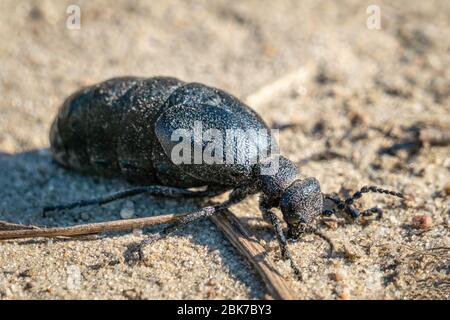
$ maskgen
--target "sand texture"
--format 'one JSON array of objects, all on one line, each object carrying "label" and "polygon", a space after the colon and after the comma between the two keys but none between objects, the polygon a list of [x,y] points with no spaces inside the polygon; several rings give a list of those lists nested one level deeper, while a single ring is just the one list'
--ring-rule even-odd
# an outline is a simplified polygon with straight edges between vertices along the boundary
[{"label": "sand texture", "polygon": [[[318,225],[336,244],[337,252],[331,259],[326,256],[327,243],[311,235],[289,245],[295,260],[304,272],[304,282],[294,280],[288,263],[282,260],[273,233],[258,211],[257,196],[231,208],[256,236],[300,299],[450,299],[450,208],[450,146],[424,137],[432,129],[444,134],[450,131],[450,1],[378,1],[381,11],[381,30],[371,30],[366,27],[368,1],[105,1],[76,1],[81,9],[81,30],[71,30],[66,27],[68,1],[0,1],[0,220],[18,223],[57,226],[121,219],[121,214],[141,217],[175,212],[180,213],[198,207],[200,203],[141,196],[99,207],[90,207],[42,216],[42,205],[66,202],[112,192],[128,186],[124,181],[85,176],[65,170],[53,162],[49,149],[48,132],[52,120],[65,97],[82,86],[123,75],[145,76],[166,75],[219,87],[232,93],[253,107],[270,125],[285,127],[280,133],[281,152],[300,165],[302,174],[317,177],[324,192],[339,192],[343,195],[364,185],[373,184],[403,192],[409,196],[406,201],[379,195],[366,195],[357,205],[366,208],[377,205],[386,212],[380,222],[370,218],[354,222],[341,216],[342,223],[322,222]],[[195,222],[175,235],[154,244],[146,249],[147,259],[144,264],[129,265],[123,256],[127,246],[160,229],[156,227],[106,235],[93,240],[36,239],[0,241],[0,299],[260,299],[265,297],[264,286],[259,277],[210,221]],[[414,216],[428,215],[433,223],[427,231],[414,226]]]}]

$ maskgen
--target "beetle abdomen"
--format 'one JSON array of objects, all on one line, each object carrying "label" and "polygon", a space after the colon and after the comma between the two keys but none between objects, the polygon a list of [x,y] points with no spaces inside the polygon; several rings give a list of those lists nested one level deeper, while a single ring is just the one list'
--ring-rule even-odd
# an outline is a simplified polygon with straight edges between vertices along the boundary
[{"label": "beetle abdomen", "polygon": [[[149,184],[153,183],[186,188],[208,185],[229,187],[251,179],[253,172],[253,156],[240,163],[177,163],[172,158],[172,150],[177,141],[173,140],[172,134],[178,129],[192,129],[196,123],[201,122],[205,129],[213,129],[225,138],[228,134],[229,129],[239,131],[236,138],[245,138],[245,131],[250,129],[254,131],[269,129],[258,114],[234,97],[221,90],[196,83],[185,83],[174,78],[164,77],[143,78],[126,77],[112,79],[79,91],[67,98],[52,126],[50,133],[51,148],[56,160],[63,165],[81,172],[101,174],[107,176],[122,176],[131,181]],[[249,139],[245,142],[233,145],[231,149],[237,157],[249,155],[252,147],[267,152],[271,143],[265,139]],[[198,142],[193,138],[192,147],[206,151],[209,144],[205,141]]]},{"label": "beetle abdomen", "polygon": [[147,79],[130,77],[112,79],[90,87],[82,89],[67,98],[52,126],[50,133],[51,148],[55,158],[60,163],[81,172],[94,173],[109,176],[124,175],[128,180],[144,182],[156,182],[153,167],[151,154],[155,139],[153,125],[157,116],[171,92],[184,83],[174,78],[158,77]]}]

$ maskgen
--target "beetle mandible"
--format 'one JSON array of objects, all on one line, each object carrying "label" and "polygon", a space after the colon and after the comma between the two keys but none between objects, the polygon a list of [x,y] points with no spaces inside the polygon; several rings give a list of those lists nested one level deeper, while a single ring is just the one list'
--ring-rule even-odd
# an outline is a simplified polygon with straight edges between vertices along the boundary
[{"label": "beetle mandible", "polygon": [[[167,77],[140,78],[136,77],[120,77],[78,90],[66,99],[51,127],[50,133],[51,151],[56,161],[62,165],[80,172],[122,177],[141,186],[99,198],[62,205],[45,207],[44,211],[59,210],[95,204],[101,204],[142,193],[161,196],[178,197],[203,197],[212,196],[231,190],[228,199],[222,203],[205,207],[188,215],[154,235],[142,241],[135,249],[142,260],[144,246],[174,232],[181,227],[198,219],[213,215],[241,201],[250,194],[260,193],[259,207],[264,217],[273,227],[284,259],[289,259],[294,272],[300,276],[300,271],[293,261],[287,245],[287,238],[296,239],[303,234],[312,233],[321,237],[333,247],[332,242],[315,227],[316,219],[322,215],[331,215],[340,210],[354,218],[376,214],[380,217],[383,211],[376,207],[360,212],[352,204],[366,192],[382,193],[403,198],[401,193],[372,186],[363,187],[349,198],[342,200],[336,195],[323,194],[318,181],[312,177],[303,177],[295,163],[279,154],[272,152],[275,142],[262,139],[247,140],[247,147],[235,145],[232,150],[238,157],[243,155],[246,160],[238,163],[181,163],[175,164],[171,156],[176,144],[172,137],[173,132],[180,128],[188,129],[193,127],[196,121],[201,122],[204,128],[213,129],[224,135],[228,129],[255,130],[270,130],[257,113],[233,96],[221,90],[198,83],[186,83],[175,78]],[[280,220],[272,209],[279,208],[288,227],[287,235],[284,234]],[[248,154],[250,146],[265,152],[266,156],[256,159]],[[193,147],[205,151],[205,142],[193,139]],[[329,199],[335,204],[332,210],[324,210],[324,199]],[[269,174],[263,172],[276,161],[278,169]],[[190,190],[197,187],[207,187],[201,191]]]}]

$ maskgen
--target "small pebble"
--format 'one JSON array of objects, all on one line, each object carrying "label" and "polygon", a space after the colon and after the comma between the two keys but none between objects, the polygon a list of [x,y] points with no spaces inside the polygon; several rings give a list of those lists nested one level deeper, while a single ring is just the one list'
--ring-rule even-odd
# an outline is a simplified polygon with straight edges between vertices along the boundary
[{"label": "small pebble", "polygon": [[367,115],[364,114],[356,111],[351,111],[348,116],[352,125],[354,126],[367,124],[368,123],[368,119]]},{"label": "small pebble", "polygon": [[343,272],[339,271],[338,271],[333,274],[332,275],[333,279],[338,282],[339,282],[345,279],[345,276]]},{"label": "small pebble", "polygon": [[444,187],[444,190],[446,195],[450,195],[450,183],[448,184]]},{"label": "small pebble", "polygon": [[129,219],[133,217],[135,213],[134,203],[131,201],[126,201],[123,207],[120,212],[120,215],[122,219]]},{"label": "small pebble", "polygon": [[328,228],[332,230],[336,230],[338,227],[338,221],[330,219],[323,219],[322,221]]},{"label": "small pebble", "polygon": [[218,284],[216,280],[214,279],[210,279],[205,283],[209,286],[216,286]]},{"label": "small pebble", "polygon": [[432,222],[433,224],[432,218],[428,215],[417,215],[412,218],[412,224],[414,227],[414,228],[422,230],[429,230],[432,226]]},{"label": "small pebble", "polygon": [[349,300],[350,298],[350,296],[348,292],[346,291],[344,291],[338,294],[339,299],[344,300]]}]

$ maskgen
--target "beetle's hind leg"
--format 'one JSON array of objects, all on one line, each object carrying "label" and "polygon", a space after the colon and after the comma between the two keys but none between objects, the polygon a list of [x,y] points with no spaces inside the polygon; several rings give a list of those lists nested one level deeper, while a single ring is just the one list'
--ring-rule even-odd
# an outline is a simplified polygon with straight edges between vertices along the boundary
[{"label": "beetle's hind leg", "polygon": [[44,206],[43,211],[44,216],[48,211],[56,211],[65,210],[92,205],[101,205],[121,199],[126,198],[145,193],[152,195],[170,197],[212,197],[224,192],[221,190],[215,190],[195,191],[179,188],[156,185],[149,186],[144,186],[132,188],[96,198],[86,200],[82,200],[70,203],[52,206]]},{"label": "beetle's hind leg", "polygon": [[146,239],[140,242],[139,244],[130,246],[125,254],[127,260],[130,261],[136,260],[136,258],[141,261],[145,259],[145,256],[143,250],[145,246],[163,238],[171,234],[184,227],[190,223],[202,218],[208,217],[218,213],[222,210],[229,208],[229,207],[242,201],[249,193],[249,189],[245,187],[234,189],[227,200],[219,204],[205,207],[197,211],[189,213],[178,221],[162,230],[161,232],[151,235]]}]

